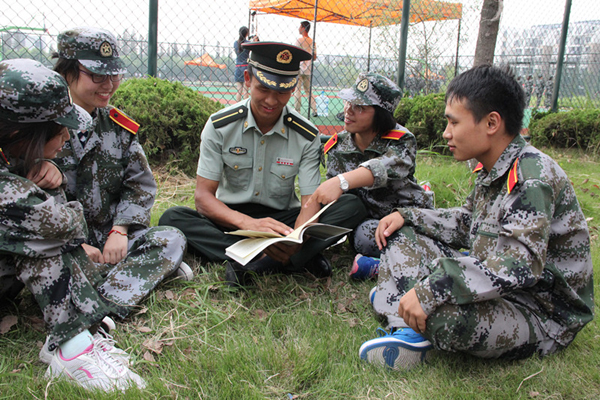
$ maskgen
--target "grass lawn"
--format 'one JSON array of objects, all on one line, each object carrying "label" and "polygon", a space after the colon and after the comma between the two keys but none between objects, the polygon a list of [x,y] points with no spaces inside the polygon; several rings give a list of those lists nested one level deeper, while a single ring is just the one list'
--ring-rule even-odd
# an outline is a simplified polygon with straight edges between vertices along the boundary
[{"label": "grass lawn", "polygon": [[[38,360],[38,352],[44,340],[41,315],[31,297],[26,293],[0,310],[0,317],[17,316],[17,323],[0,336],[0,399],[72,399],[76,398],[177,399],[527,399],[600,399],[600,328],[596,319],[583,329],[568,349],[552,356],[512,362],[476,359],[468,356],[436,352],[429,363],[407,372],[388,371],[360,361],[357,354],[361,343],[374,337],[378,323],[366,298],[375,281],[356,282],[348,280],[348,272],[354,255],[346,242],[326,251],[336,268],[333,277],[319,280],[309,276],[273,276],[264,278],[247,290],[233,291],[223,286],[224,266],[220,264],[203,265],[188,255],[186,259],[197,274],[192,282],[169,281],[161,285],[130,318],[117,324],[116,339],[132,355],[136,371],[149,382],[144,392],[132,389],[123,394],[93,394],[63,382],[44,380],[46,366]],[[599,158],[572,151],[548,151],[567,172],[576,190],[591,230],[596,294],[598,290],[600,260],[600,177]],[[471,188],[473,177],[464,164],[445,157],[419,156],[417,166],[418,180],[431,182],[438,208],[459,205]],[[192,206],[195,181],[182,176],[170,176],[157,170],[159,193],[153,215],[153,224],[167,207],[180,204]]]}]

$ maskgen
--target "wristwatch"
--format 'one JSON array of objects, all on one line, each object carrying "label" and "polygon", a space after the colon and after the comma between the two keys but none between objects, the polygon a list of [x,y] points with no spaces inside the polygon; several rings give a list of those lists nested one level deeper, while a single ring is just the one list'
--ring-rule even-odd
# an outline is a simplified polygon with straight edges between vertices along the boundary
[{"label": "wristwatch", "polygon": [[341,174],[337,175],[337,177],[340,181],[340,186],[341,190],[345,193],[349,190],[349,184],[347,180],[343,177],[343,174]]}]

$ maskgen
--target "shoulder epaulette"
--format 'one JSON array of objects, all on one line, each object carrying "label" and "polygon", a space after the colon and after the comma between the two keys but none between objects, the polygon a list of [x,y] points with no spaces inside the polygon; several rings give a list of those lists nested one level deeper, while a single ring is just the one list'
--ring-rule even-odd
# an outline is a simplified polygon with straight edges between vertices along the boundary
[{"label": "shoulder epaulette", "polygon": [[399,140],[406,132],[407,131],[395,130],[391,130],[385,135],[380,138],[384,139]]},{"label": "shoulder epaulette", "polygon": [[313,125],[305,120],[299,118],[293,114],[289,112],[284,118],[284,124],[290,127],[294,130],[298,132],[304,137],[308,140],[312,141],[317,137],[319,132],[317,128]]},{"label": "shoulder epaulette", "polygon": [[331,148],[337,144],[338,140],[338,134],[336,133],[334,133],[328,140],[324,145],[323,151],[325,155],[327,153]]},{"label": "shoulder epaulette", "polygon": [[248,108],[243,105],[238,106],[238,107],[226,110],[226,111],[214,114],[211,118],[212,123],[215,128],[219,128],[246,116],[248,113]]},{"label": "shoulder epaulette", "polygon": [[473,170],[472,173],[479,172],[482,168],[483,170],[483,165],[480,161]]},{"label": "shoulder epaulette", "polygon": [[511,169],[510,169],[507,181],[507,189],[509,194],[517,183],[518,181],[518,177],[517,170],[518,166],[519,158],[517,158],[514,163]]},{"label": "shoulder epaulette", "polygon": [[116,108],[112,108],[109,112],[109,116],[115,123],[135,135],[139,129],[140,125],[126,115],[120,110]]}]

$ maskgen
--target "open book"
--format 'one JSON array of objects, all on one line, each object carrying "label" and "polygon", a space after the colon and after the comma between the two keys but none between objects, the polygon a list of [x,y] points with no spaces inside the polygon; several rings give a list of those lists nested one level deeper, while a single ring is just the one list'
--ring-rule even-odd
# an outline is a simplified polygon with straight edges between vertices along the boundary
[{"label": "open book", "polygon": [[346,234],[352,230],[350,229],[327,224],[312,222],[317,219],[333,202],[325,206],[311,218],[288,235],[284,236],[274,233],[244,230],[238,230],[226,233],[247,237],[247,239],[242,240],[226,248],[226,255],[244,266],[249,262],[267,247],[275,243],[281,242],[293,244],[299,244],[303,242],[305,233],[311,237],[322,240],[333,239]]}]

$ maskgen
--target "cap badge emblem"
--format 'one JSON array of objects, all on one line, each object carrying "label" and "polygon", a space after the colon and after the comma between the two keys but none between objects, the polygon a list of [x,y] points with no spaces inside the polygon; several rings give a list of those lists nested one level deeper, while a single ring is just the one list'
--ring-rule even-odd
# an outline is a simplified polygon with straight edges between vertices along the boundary
[{"label": "cap badge emblem", "polygon": [[359,92],[363,93],[366,92],[369,86],[369,82],[367,78],[365,78],[359,82],[356,86],[356,88]]},{"label": "cap badge emblem", "polygon": [[278,53],[276,57],[276,61],[283,64],[289,64],[292,60],[292,55],[290,51],[286,49]]},{"label": "cap badge emblem", "polygon": [[113,51],[112,47],[109,42],[105,41],[100,45],[100,55],[103,57],[110,57],[113,55]]}]

